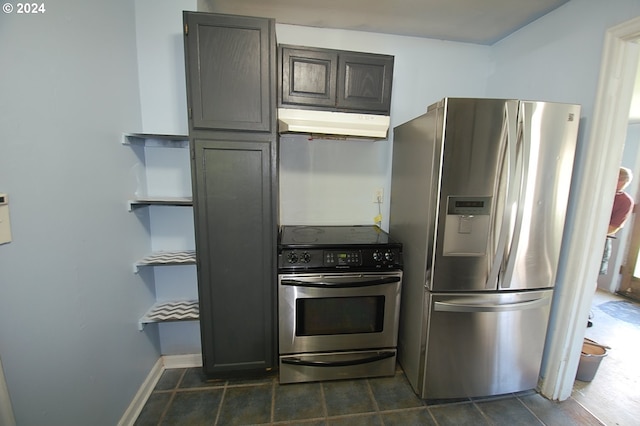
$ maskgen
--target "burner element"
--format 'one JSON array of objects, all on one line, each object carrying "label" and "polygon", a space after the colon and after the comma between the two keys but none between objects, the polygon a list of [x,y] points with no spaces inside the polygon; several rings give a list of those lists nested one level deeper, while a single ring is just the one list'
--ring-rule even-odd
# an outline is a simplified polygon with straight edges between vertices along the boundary
[{"label": "burner element", "polygon": [[295,227],[292,231],[292,238],[295,243],[305,244],[309,244],[318,242],[321,234],[325,232],[322,228],[316,227]]}]

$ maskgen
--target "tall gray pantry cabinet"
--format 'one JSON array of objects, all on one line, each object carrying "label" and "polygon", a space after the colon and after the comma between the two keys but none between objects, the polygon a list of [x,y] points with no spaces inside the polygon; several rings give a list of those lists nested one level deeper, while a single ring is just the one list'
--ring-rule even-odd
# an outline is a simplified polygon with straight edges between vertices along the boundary
[{"label": "tall gray pantry cabinet", "polygon": [[193,196],[200,321],[204,373],[210,377],[258,373],[271,370],[276,364],[276,261],[277,213],[276,57],[275,22],[271,19],[191,12],[183,12]]}]

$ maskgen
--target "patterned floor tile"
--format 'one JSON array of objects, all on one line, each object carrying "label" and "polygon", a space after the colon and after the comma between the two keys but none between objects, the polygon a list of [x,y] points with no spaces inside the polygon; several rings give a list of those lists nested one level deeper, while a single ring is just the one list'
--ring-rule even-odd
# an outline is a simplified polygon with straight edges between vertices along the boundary
[{"label": "patterned floor tile", "polygon": [[561,402],[553,401],[549,400],[538,394],[534,394],[519,398],[545,425],[561,424],[564,426],[600,426],[604,424],[595,418],[578,403],[572,399]]},{"label": "patterned floor tile", "polygon": [[265,423],[269,423],[271,419],[272,393],[273,385],[259,385],[257,386],[251,386],[230,388],[226,389],[219,417],[218,424],[225,425],[244,425]]},{"label": "patterned floor tile", "polygon": [[161,424],[164,425],[198,425],[215,424],[215,422],[223,392],[223,389],[213,389],[211,390],[177,392]]},{"label": "patterned floor tile", "polygon": [[328,418],[327,425],[336,426],[382,426],[383,424],[382,420],[378,414],[366,414],[362,415],[357,415],[345,417]]},{"label": "patterned floor tile", "polygon": [[185,373],[183,378],[179,385],[179,388],[184,389],[192,388],[209,387],[222,387],[226,384],[226,380],[222,379],[209,380],[204,374],[201,368],[189,368]]},{"label": "patterned floor tile", "polygon": [[170,390],[176,388],[186,369],[165,369],[155,387],[155,391]]},{"label": "patterned floor tile", "polygon": [[148,399],[145,405],[139,415],[134,424],[136,426],[154,426],[158,424],[165,409],[171,397],[171,393],[167,392],[162,393],[153,393]]},{"label": "patterned floor tile", "polygon": [[323,404],[321,386],[319,383],[304,383],[302,384],[296,384],[277,386],[275,390],[274,417],[274,421],[299,420],[304,419],[323,418],[326,416]]},{"label": "patterned floor tile", "polygon": [[375,407],[366,380],[357,380],[355,381],[344,381],[328,382],[322,383],[327,409],[328,416],[338,416],[348,414],[375,412]]},{"label": "patterned floor tile", "polygon": [[408,426],[412,425],[429,426],[435,426],[436,424],[426,407],[423,408],[386,412],[381,415],[385,426]]},{"label": "patterned floor tile", "polygon": [[493,425],[499,426],[503,425],[506,426],[521,425],[525,426],[534,425],[542,425],[544,424],[526,408],[518,399],[513,397],[507,398],[474,402]]},{"label": "patterned floor tile", "polygon": [[445,405],[441,405],[434,407],[430,407],[430,411],[438,423],[439,426],[475,426],[488,425],[489,423],[473,402],[464,402],[466,403],[461,403]]},{"label": "patterned floor tile", "polygon": [[369,381],[374,397],[379,409],[383,411],[397,409],[412,408],[424,406],[423,402],[413,391],[404,374],[396,374],[395,376],[382,378],[370,379]]}]

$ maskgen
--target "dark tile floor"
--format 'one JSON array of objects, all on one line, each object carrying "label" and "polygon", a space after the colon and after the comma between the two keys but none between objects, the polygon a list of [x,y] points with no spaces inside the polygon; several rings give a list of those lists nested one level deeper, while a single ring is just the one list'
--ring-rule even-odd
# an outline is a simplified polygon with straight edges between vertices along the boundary
[{"label": "dark tile floor", "polygon": [[572,398],[560,403],[548,400],[533,391],[486,399],[464,400],[453,403],[431,402],[421,400],[415,394],[400,368],[393,377],[297,384],[278,385],[277,376],[253,381],[227,380],[205,381],[199,368],[165,370],[137,420],[135,425],[345,425],[582,425],[603,425],[600,421]]},{"label": "dark tile floor", "polygon": [[400,369],[394,377],[306,384],[279,385],[276,376],[256,381],[204,381],[198,368],[166,370],[139,416],[136,425],[207,425],[246,424],[299,425],[368,424],[411,425],[503,425],[633,425],[638,424],[640,365],[637,361],[640,350],[640,310],[636,302],[635,319],[628,316],[621,318],[604,308],[610,303],[629,300],[598,290],[593,301],[594,326],[586,329],[586,336],[611,347],[599,368],[595,379],[590,382],[575,381],[572,397],[561,403],[548,400],[533,391],[491,399],[461,401],[447,404],[422,401],[416,397]]}]

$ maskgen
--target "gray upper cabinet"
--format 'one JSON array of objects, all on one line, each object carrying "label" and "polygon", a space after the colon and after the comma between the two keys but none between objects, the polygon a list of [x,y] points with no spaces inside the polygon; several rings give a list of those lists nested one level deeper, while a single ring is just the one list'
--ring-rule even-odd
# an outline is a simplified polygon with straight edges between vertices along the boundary
[{"label": "gray upper cabinet", "polygon": [[267,19],[191,12],[184,12],[185,32],[185,53],[187,66],[188,103],[190,120],[194,129],[238,130],[267,132],[271,131],[273,111],[269,102],[271,95],[271,60],[275,53],[275,30],[273,21]]},{"label": "gray upper cabinet", "polygon": [[390,110],[392,78],[394,60],[394,56],[353,53],[349,52],[340,54],[338,61],[337,107],[340,108],[384,113],[388,115]]},{"label": "gray upper cabinet", "polygon": [[286,107],[351,112],[359,112],[389,115],[390,109],[394,56],[282,45],[278,48],[280,78],[279,87],[279,106]]},{"label": "gray upper cabinet", "polygon": [[281,103],[287,104],[333,108],[336,102],[337,52],[321,50],[315,50],[281,47],[279,51],[282,65],[282,82]]}]

